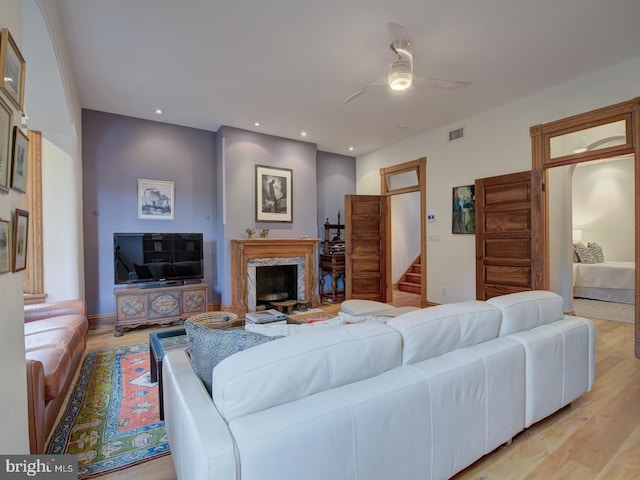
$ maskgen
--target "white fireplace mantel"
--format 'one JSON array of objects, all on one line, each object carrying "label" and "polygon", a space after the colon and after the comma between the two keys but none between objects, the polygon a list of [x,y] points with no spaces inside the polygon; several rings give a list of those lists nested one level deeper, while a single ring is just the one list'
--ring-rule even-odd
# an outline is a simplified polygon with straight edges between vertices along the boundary
[{"label": "white fireplace mantel", "polygon": [[298,286],[298,300],[310,301],[312,305],[316,306],[315,289],[317,284],[318,252],[319,238],[281,239],[258,238],[260,239],[231,239],[231,262],[232,308],[234,312],[240,316],[244,316],[248,311],[255,309],[255,291],[250,296],[251,277],[255,287],[255,267],[262,265],[285,264],[296,264],[302,267],[297,270],[301,276]]}]

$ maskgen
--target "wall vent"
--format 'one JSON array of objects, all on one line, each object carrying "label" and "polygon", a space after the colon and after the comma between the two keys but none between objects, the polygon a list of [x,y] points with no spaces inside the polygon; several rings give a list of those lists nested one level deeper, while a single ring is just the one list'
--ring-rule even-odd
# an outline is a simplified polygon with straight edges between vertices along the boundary
[{"label": "wall vent", "polygon": [[464,127],[460,127],[460,128],[448,132],[448,138],[449,142],[461,139],[464,137]]}]

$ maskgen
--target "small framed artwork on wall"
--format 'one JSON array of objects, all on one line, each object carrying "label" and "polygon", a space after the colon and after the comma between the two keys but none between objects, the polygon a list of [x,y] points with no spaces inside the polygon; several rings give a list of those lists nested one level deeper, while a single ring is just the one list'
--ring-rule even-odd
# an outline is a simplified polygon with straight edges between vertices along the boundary
[{"label": "small framed artwork on wall", "polygon": [[27,137],[18,126],[14,126],[13,142],[12,169],[12,176],[11,187],[23,193],[26,193],[26,184],[28,164],[28,145],[29,141]]},{"label": "small framed artwork on wall", "polygon": [[7,273],[11,270],[11,244],[12,240],[11,235],[11,225],[9,221],[3,220],[0,219],[0,274]]},{"label": "small framed artwork on wall", "polygon": [[453,211],[452,234],[471,234],[475,233],[475,185],[453,187]]},{"label": "small framed artwork on wall", "polygon": [[13,272],[17,272],[26,269],[27,259],[28,224],[29,212],[21,209],[16,209],[15,217],[14,230],[13,268]]},{"label": "small framed artwork on wall", "polygon": [[292,211],[292,169],[270,167],[261,165],[256,165],[256,221],[261,222],[293,222]]},{"label": "small framed artwork on wall", "polygon": [[138,218],[150,220],[174,220],[174,205],[175,185],[173,181],[167,181],[143,179],[138,179]]},{"label": "small framed artwork on wall", "polygon": [[1,89],[21,112],[23,110],[26,63],[22,55],[8,29],[4,28],[0,34],[0,70],[3,74],[3,80],[0,85]]},{"label": "small framed artwork on wall", "polygon": [[0,192],[8,192],[10,186],[11,144],[12,110],[0,97]]}]

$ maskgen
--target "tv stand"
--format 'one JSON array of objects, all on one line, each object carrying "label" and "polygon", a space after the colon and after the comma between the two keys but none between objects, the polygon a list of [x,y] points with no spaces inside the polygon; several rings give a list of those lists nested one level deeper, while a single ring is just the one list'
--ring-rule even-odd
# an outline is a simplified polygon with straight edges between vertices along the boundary
[{"label": "tv stand", "polygon": [[119,337],[126,330],[146,325],[168,325],[174,323],[180,323],[190,316],[207,311],[207,297],[208,285],[202,282],[195,284],[182,285],[175,281],[175,284],[162,286],[128,287],[121,287],[114,289],[114,293],[116,304],[116,315],[114,336]]}]

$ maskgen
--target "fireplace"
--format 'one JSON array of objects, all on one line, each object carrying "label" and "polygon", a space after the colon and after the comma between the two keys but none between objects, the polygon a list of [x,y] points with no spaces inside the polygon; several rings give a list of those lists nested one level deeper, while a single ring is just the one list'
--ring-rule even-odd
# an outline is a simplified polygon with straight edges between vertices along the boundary
[{"label": "fireplace", "polygon": [[[247,269],[248,282],[247,293],[247,307],[250,312],[255,311],[258,304],[269,302],[265,299],[260,299],[261,295],[286,294],[286,299],[293,300],[305,300],[305,272],[304,257],[283,257],[281,258],[254,258],[248,260]],[[278,300],[284,300],[284,296]]]},{"label": "fireplace", "polygon": [[[237,239],[231,240],[232,308],[240,317],[249,311],[255,311],[258,301],[258,294],[264,286],[265,282],[272,281],[276,289],[281,289],[287,292],[290,299],[310,302],[312,306],[317,303],[315,297],[317,279],[318,239]],[[282,273],[274,274],[279,268]],[[263,273],[269,279],[263,280]],[[284,277],[275,279],[281,275]]]}]

